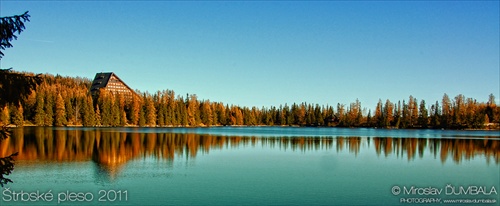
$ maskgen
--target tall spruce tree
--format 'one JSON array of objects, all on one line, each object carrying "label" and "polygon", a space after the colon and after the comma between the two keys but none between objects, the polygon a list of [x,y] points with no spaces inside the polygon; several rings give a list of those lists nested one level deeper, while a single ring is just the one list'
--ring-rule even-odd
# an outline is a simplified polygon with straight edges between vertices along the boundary
[{"label": "tall spruce tree", "polygon": [[82,117],[83,119],[83,126],[92,126],[96,125],[95,120],[95,112],[94,110],[92,97],[89,95],[84,99],[83,108],[82,107],[83,113]]},{"label": "tall spruce tree", "polygon": [[6,105],[2,108],[0,118],[0,122],[4,125],[9,125],[10,123],[10,114],[9,107]]},{"label": "tall spruce tree", "polygon": [[428,120],[429,122],[428,115],[428,111],[426,107],[426,103],[425,100],[421,100],[419,107],[418,123],[421,127],[426,128],[428,127]]},{"label": "tall spruce tree", "polygon": [[17,106],[13,104],[11,107],[12,115],[12,124],[17,125],[15,126],[22,127],[24,124],[24,118],[23,114],[24,112],[22,104],[18,103]]},{"label": "tall spruce tree", "polygon": [[66,114],[65,105],[64,101],[60,93],[59,93],[56,98],[55,107],[56,111],[55,114],[54,125],[57,126],[63,126],[67,124]]},{"label": "tall spruce tree", "polygon": [[53,125],[54,121],[54,111],[53,113],[54,105],[54,100],[53,93],[51,92],[47,92],[45,96],[45,107],[44,126],[49,126]]},{"label": "tall spruce tree", "polygon": [[42,92],[37,92],[36,95],[36,102],[35,107],[36,107],[35,111],[35,115],[34,119],[35,125],[42,126],[44,125],[45,112],[44,107],[45,109],[45,102],[44,93]]},{"label": "tall spruce tree", "polygon": [[[0,68],[0,108],[6,106],[10,103],[16,103],[22,100],[22,98],[30,93],[33,88],[40,82],[38,77],[29,76],[21,74],[12,73],[9,68],[5,70]],[[25,29],[24,23],[29,21],[30,16],[26,10],[25,14],[5,17],[0,17],[0,60],[4,55],[3,50],[12,47],[11,41],[17,39],[16,33],[19,34]],[[11,174],[14,169],[14,161],[13,157],[17,156],[17,152],[8,156],[0,157],[0,186],[2,187],[8,183],[12,183],[12,180],[6,177]],[[2,141],[10,136],[10,131],[4,123],[0,129],[0,141]]]},{"label": "tall spruce tree", "polygon": [[441,108],[441,120],[440,122],[442,127],[447,128],[451,126],[452,111],[452,107],[451,102],[448,95],[445,93],[443,96],[442,101]]},{"label": "tall spruce tree", "polygon": [[146,124],[149,126],[156,126],[156,118],[157,120],[156,113],[156,109],[154,105],[154,102],[151,96],[148,96],[146,99],[146,105],[145,112]]}]

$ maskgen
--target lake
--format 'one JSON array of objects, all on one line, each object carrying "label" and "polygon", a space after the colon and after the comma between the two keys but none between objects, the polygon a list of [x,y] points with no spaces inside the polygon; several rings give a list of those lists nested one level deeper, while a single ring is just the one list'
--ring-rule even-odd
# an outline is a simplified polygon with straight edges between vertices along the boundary
[{"label": "lake", "polygon": [[8,177],[14,181],[1,188],[0,205],[101,205],[105,204],[128,205],[401,205],[426,203],[430,205],[467,203],[493,205],[498,205],[500,200],[500,131],[410,130],[327,128],[265,127],[160,128],[102,128],[54,127],[14,127],[12,136],[0,143],[0,158],[19,151],[14,171]]}]

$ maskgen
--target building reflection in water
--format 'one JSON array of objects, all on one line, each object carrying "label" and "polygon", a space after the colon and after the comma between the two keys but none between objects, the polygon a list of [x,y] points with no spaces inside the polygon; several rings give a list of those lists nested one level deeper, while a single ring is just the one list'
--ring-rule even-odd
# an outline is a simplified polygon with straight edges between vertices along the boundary
[{"label": "building reflection in water", "polygon": [[447,139],[401,138],[375,137],[371,138],[345,137],[253,137],[168,133],[130,133],[87,128],[83,129],[60,130],[49,127],[27,127],[15,129],[12,136],[0,143],[0,157],[16,152],[20,152],[15,160],[62,161],[93,161],[104,171],[108,172],[111,177],[116,175],[124,163],[136,158],[152,157],[159,159],[173,160],[177,157],[196,157],[198,153],[208,153],[212,150],[217,150],[227,148],[236,148],[244,146],[258,146],[305,152],[315,150],[335,150],[339,152],[347,151],[356,156],[362,149],[375,150],[377,155],[392,156],[399,158],[406,158],[411,162],[417,157],[422,158],[428,150],[435,159],[439,158],[444,164],[450,156],[455,163],[459,164],[463,161],[479,156],[483,156],[489,164],[492,160],[497,165],[500,161],[500,141],[487,138],[481,139]]}]

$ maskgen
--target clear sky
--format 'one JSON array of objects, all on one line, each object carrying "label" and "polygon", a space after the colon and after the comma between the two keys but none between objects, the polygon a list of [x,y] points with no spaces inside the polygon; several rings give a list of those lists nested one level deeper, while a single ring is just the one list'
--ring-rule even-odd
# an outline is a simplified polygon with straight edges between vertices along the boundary
[{"label": "clear sky", "polygon": [[152,93],[164,89],[170,89],[183,96],[187,93],[196,94],[202,99],[244,106],[268,106],[305,102],[323,105],[349,104],[359,98],[363,107],[374,110],[378,99],[396,101],[406,99],[411,95],[430,104],[442,99],[444,92],[451,97],[461,94],[485,103],[490,93],[500,97],[500,27],[499,1],[436,1],[424,2],[392,1],[386,2],[364,1],[357,2],[329,1],[310,2],[292,1],[185,2],[155,1],[0,1],[0,16],[9,16],[29,11],[32,20],[26,24],[26,29],[5,53],[0,66],[4,68],[12,67],[16,70],[93,78],[96,72],[114,72],[132,88]]}]

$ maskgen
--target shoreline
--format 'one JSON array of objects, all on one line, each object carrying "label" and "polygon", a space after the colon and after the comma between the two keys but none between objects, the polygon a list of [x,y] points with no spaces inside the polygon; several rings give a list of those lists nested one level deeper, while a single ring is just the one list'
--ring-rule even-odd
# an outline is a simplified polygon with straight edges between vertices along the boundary
[{"label": "shoreline", "polygon": [[[486,128],[478,129],[468,128],[462,129],[440,128],[390,128],[368,127],[349,127],[327,126],[312,126],[290,125],[213,125],[209,126],[203,125],[194,126],[186,125],[176,125],[154,126],[140,126],[136,125],[114,126],[87,126],[79,125],[51,126],[39,126],[32,124],[28,124],[20,127],[57,127],[80,128],[208,128],[215,127],[213,128],[222,127],[236,127],[234,128],[241,127],[279,127],[286,128],[284,127],[297,128],[338,128],[361,129],[374,129],[397,130],[440,130],[463,131],[500,131],[500,127],[494,128]],[[16,128],[19,126],[13,125],[8,125],[5,127],[12,128]]]}]

